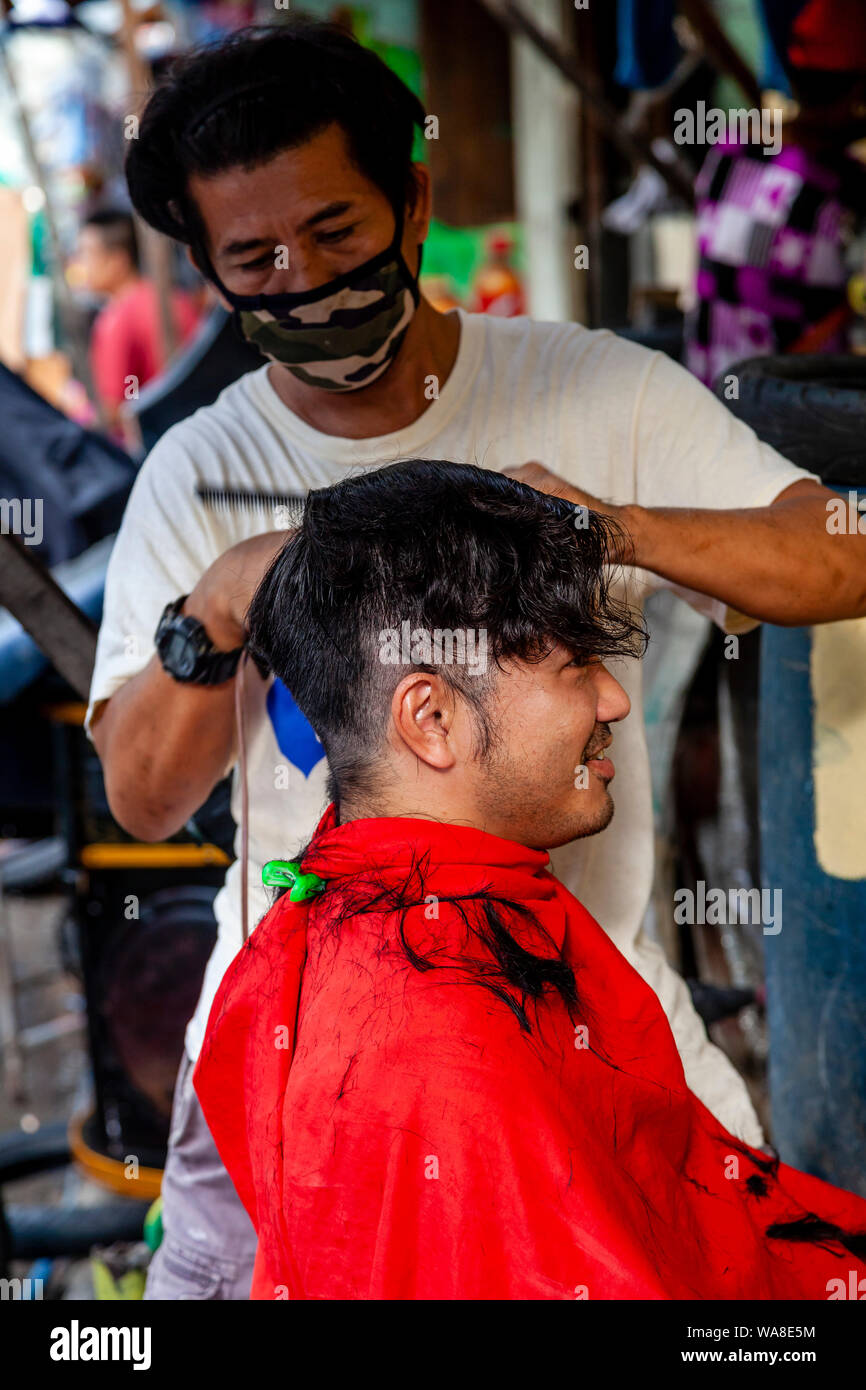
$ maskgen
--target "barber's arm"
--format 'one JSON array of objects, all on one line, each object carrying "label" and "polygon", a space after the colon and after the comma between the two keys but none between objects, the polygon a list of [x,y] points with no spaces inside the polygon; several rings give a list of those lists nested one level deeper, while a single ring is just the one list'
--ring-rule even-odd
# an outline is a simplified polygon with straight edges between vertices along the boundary
[{"label": "barber's arm", "polygon": [[866,615],[866,534],[829,532],[827,503],[839,496],[808,478],[786,487],[768,507],[717,510],[608,504],[580,491],[536,462],[507,472],[541,491],[556,494],[616,519],[625,529],[630,539],[619,559],[655,573],[680,586],[713,596],[745,615],[782,626],[800,626]]},{"label": "barber's arm", "polygon": [[[205,800],[234,757],[234,678],[213,686],[183,683],[167,673],[158,654],[137,674],[129,679],[106,701],[96,708],[90,733],[103,766],[108,803],[116,820],[131,834],[145,841],[159,840],[176,833]],[[244,617],[253,593],[271,560],[288,536],[286,531],[266,533],[244,541],[228,550],[207,570],[186,599],[182,612],[201,621],[209,640],[219,652],[230,652],[244,644]],[[246,680],[259,680],[255,665],[247,666]]]}]

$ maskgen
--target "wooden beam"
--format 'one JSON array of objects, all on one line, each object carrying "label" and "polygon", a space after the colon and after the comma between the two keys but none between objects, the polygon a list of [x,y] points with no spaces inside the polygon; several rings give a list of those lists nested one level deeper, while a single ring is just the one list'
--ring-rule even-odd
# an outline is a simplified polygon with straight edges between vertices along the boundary
[{"label": "wooden beam", "polygon": [[97,628],[90,618],[65,594],[42,561],[16,536],[0,533],[0,602],[20,624],[82,699],[88,700],[92,672],[95,660]]},{"label": "wooden beam", "polygon": [[620,114],[605,95],[600,80],[582,65],[577,57],[567,52],[558,42],[542,31],[515,0],[480,0],[483,5],[513,33],[525,36],[592,105],[599,124],[607,137],[636,168],[647,163],[657,170],[673,193],[689,206],[694,204],[694,176],[690,167],[674,154],[670,163],[660,159],[651,147],[651,142],[641,134],[629,130]]},{"label": "wooden beam", "polygon": [[[420,11],[420,48],[424,73],[424,100],[427,113],[440,113],[441,138],[424,142],[434,184],[436,217],[455,227],[474,227],[514,218],[515,205],[512,140],[510,130],[512,103],[509,62],[510,38],[483,6],[463,0],[422,0]],[[484,53],[484,81],[478,79],[478,53]],[[456,138],[471,130],[472,139]]]},{"label": "wooden beam", "polygon": [[761,105],[761,89],[756,77],[726,35],[714,14],[704,0],[679,0],[680,9],[697,35],[705,51],[707,58],[717,70],[727,73],[734,78],[752,105],[759,109]]}]

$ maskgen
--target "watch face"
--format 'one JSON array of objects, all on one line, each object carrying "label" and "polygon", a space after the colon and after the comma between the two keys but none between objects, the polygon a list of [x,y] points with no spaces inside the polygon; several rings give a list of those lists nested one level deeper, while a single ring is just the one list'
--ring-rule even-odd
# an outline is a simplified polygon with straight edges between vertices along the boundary
[{"label": "watch face", "polygon": [[165,664],[180,678],[188,677],[194,672],[196,660],[196,653],[187,635],[176,631],[170,631],[167,636],[164,655]]}]

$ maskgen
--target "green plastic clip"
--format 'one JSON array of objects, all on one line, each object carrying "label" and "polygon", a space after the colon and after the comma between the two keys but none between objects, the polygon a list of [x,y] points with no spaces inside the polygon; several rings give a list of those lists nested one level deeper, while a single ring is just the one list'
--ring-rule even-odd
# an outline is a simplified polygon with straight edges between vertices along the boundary
[{"label": "green plastic clip", "polygon": [[317,893],[323,891],[326,886],[325,882],[313,873],[302,873],[300,863],[274,860],[266,863],[262,870],[262,882],[267,887],[289,888],[290,901],[297,903],[311,898]]}]

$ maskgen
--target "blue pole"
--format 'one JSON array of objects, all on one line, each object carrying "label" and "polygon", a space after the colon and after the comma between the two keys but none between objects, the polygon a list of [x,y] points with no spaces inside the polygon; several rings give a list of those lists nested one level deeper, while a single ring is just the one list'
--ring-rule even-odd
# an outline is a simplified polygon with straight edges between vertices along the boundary
[{"label": "blue pole", "polygon": [[812,636],[810,629],[785,629],[769,626],[763,628],[760,687],[760,802],[763,887],[782,890],[783,924],[778,936],[764,936],[769,1028],[769,1081],[773,1138],[782,1160],[866,1197],[866,879],[848,880],[828,875],[818,862],[814,842],[815,821],[813,703],[810,673]]}]

